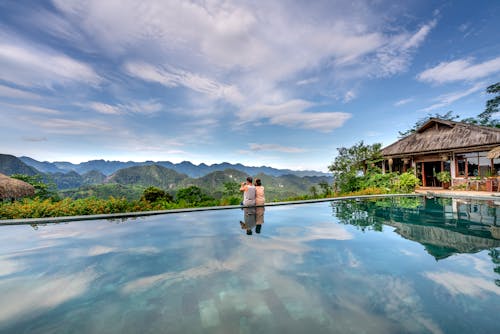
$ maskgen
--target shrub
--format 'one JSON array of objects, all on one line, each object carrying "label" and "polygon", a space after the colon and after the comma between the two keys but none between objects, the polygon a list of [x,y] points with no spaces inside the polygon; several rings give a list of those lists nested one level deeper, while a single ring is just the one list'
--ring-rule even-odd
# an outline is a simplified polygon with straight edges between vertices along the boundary
[{"label": "shrub", "polygon": [[150,203],[152,203],[156,202],[160,200],[170,202],[174,201],[173,200],[173,196],[168,193],[158,187],[150,186],[144,190],[141,200],[144,200]]},{"label": "shrub", "polygon": [[438,173],[437,172],[436,177],[439,182],[448,183],[451,181],[451,175],[449,171],[442,171]]},{"label": "shrub", "polygon": [[184,202],[188,204],[195,205],[200,205],[205,202],[209,201],[213,201],[213,198],[204,193],[200,187],[194,186],[189,187],[180,189],[176,194],[176,198],[179,203]]},{"label": "shrub", "polygon": [[396,191],[405,193],[414,192],[416,186],[420,185],[420,181],[413,173],[409,172],[405,172],[400,175],[397,178],[394,186]]}]

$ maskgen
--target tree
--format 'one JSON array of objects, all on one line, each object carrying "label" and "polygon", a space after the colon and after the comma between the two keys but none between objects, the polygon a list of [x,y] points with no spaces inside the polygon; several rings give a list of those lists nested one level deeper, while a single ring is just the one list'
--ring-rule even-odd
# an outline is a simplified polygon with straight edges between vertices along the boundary
[{"label": "tree", "polygon": [[164,200],[168,202],[172,202],[174,200],[173,199],[172,195],[157,187],[151,186],[144,190],[143,194],[141,199],[142,199],[148,202],[153,203],[160,200]]},{"label": "tree", "polygon": [[349,148],[343,147],[337,148],[338,154],[333,163],[329,166],[329,170],[333,173],[335,177],[334,186],[336,191],[347,192],[359,190],[360,185],[359,174],[366,174],[367,170],[373,170],[376,163],[382,161],[381,147],[381,143],[376,143],[372,145],[366,145],[361,141]]},{"label": "tree", "polygon": [[485,111],[478,115],[478,120],[480,125],[495,127],[500,127],[500,122],[496,119],[492,119],[493,116],[499,112],[500,98],[500,81],[486,88],[487,93],[492,94],[496,94],[496,96],[486,102],[486,106]]},{"label": "tree", "polygon": [[376,143],[372,145],[365,145],[362,140],[360,142],[348,148],[343,147],[337,148],[338,154],[333,163],[329,166],[329,170],[335,174],[352,172],[356,173],[361,172],[366,173],[366,170],[374,164],[382,160],[381,149],[381,143]]},{"label": "tree", "polygon": [[312,185],[309,189],[309,191],[310,191],[313,198],[315,198],[319,195],[318,194],[316,186]]},{"label": "tree", "polygon": [[332,187],[325,181],[323,181],[319,183],[318,184],[322,191],[323,196],[326,197],[331,195],[332,193]]},{"label": "tree", "polygon": [[228,182],[224,182],[224,190],[223,192],[224,196],[229,196],[227,197],[234,196],[238,196],[240,192],[239,190],[240,188],[240,184],[234,181],[230,181]]},{"label": "tree", "polygon": [[213,198],[204,193],[201,188],[200,188],[196,186],[189,186],[191,187],[179,189],[176,195],[177,201],[184,201],[191,204],[197,205],[201,203],[206,201],[213,200]]},{"label": "tree", "polygon": [[23,181],[32,185],[35,189],[35,196],[44,199],[51,198],[55,200],[59,200],[59,196],[57,192],[57,186],[53,183],[44,183],[42,175],[38,174],[36,175],[14,174],[9,177]]},{"label": "tree", "polygon": [[458,120],[460,116],[456,115],[453,114],[453,111],[449,111],[444,114],[437,113],[433,114],[428,114],[424,117],[419,119],[414,125],[413,127],[407,130],[403,131],[398,131],[399,135],[400,138],[405,137],[416,132],[417,128],[418,129],[430,119],[433,118],[437,118],[451,121]]}]

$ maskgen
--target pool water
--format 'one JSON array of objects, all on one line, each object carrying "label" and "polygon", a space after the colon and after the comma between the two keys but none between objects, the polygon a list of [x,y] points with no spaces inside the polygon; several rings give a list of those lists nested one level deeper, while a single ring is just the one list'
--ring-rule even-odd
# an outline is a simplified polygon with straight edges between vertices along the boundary
[{"label": "pool water", "polygon": [[99,220],[37,226],[0,226],[0,333],[395,333],[498,333],[500,310],[500,208],[493,203],[411,197],[360,201],[340,201],[301,205],[269,207],[262,211],[246,212],[240,209],[173,214],[115,221]]}]

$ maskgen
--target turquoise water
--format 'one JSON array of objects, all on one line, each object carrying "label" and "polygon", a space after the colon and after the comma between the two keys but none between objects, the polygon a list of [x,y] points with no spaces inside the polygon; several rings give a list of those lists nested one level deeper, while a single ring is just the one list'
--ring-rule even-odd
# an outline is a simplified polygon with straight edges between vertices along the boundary
[{"label": "turquoise water", "polygon": [[164,215],[131,220],[106,221],[101,220],[42,226],[0,226],[0,333],[352,333],[498,333],[500,309],[500,209],[493,203],[465,202],[453,200],[411,198],[389,199],[373,201],[344,201],[272,207],[249,218],[241,209]]}]

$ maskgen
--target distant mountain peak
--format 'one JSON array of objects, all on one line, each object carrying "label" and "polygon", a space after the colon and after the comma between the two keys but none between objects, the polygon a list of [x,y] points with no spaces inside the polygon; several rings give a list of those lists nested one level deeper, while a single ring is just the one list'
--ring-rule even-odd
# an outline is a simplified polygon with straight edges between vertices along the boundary
[{"label": "distant mountain peak", "polygon": [[256,175],[260,173],[275,176],[287,175],[287,174],[299,176],[330,176],[332,174],[315,171],[297,171],[286,169],[279,169],[263,165],[259,167],[253,166],[247,166],[240,163],[233,164],[228,162],[216,163],[209,165],[202,163],[196,165],[189,161],[183,161],[179,163],[173,163],[169,161],[149,161],[139,162],[129,161],[125,162],[100,159],[91,160],[77,164],[62,161],[50,163],[51,162],[41,162],[31,158],[22,156],[20,159],[26,164],[46,173],[54,173],[59,172],[66,173],[70,171],[75,171],[81,175],[92,170],[96,170],[108,176],[121,169],[136,166],[159,165],[174,170],[179,173],[185,174],[191,177],[201,177],[215,171],[221,171],[227,169],[234,169],[249,175]]}]

